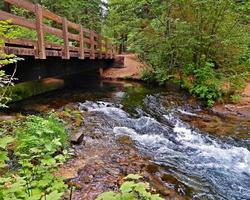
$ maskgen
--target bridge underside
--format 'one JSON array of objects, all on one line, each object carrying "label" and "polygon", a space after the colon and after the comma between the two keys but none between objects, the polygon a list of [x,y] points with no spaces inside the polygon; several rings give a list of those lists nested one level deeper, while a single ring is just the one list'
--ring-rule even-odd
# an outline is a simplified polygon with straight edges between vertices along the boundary
[{"label": "bridge underside", "polygon": [[68,60],[64,60],[59,57],[49,57],[45,60],[36,59],[32,56],[23,56],[24,60],[20,61],[16,64],[7,65],[3,69],[7,74],[11,75],[15,69],[15,65],[17,65],[15,76],[18,80],[15,82],[24,82],[38,80],[47,78],[52,77],[64,77],[75,74],[83,74],[87,76],[95,74],[98,75],[100,69],[107,68],[111,66],[114,60],[112,59],[87,59],[81,60],[77,58],[72,58]]}]

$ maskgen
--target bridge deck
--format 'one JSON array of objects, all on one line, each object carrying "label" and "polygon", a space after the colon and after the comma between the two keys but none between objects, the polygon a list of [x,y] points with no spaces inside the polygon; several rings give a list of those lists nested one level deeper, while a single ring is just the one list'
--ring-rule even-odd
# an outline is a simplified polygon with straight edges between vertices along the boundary
[{"label": "bridge deck", "polygon": [[[44,8],[40,4],[35,4],[22,0],[4,0],[5,7],[5,11],[0,11],[0,20],[11,20],[12,24],[27,28],[36,31],[37,38],[33,40],[22,38],[11,40],[6,40],[4,48],[5,53],[10,54],[14,54],[20,56],[33,56],[37,59],[46,59],[47,56],[51,56],[62,57],[62,59],[69,59],[72,57],[82,59],[88,58],[93,59],[112,59],[114,56],[114,47],[111,40],[91,30],[84,28],[80,25],[67,20],[65,17],[61,17]],[[29,12],[34,14],[35,18],[33,19],[29,19],[16,15],[10,13],[11,9],[11,5],[21,8]],[[45,36],[46,32],[48,34],[54,35],[62,39],[60,44],[53,43],[46,41]],[[54,27],[44,23],[45,19],[54,25]]]}]

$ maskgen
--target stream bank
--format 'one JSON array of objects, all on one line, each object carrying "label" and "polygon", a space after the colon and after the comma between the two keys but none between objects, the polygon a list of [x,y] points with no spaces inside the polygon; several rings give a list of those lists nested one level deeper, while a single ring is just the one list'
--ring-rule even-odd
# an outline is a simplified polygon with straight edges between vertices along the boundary
[{"label": "stream bank", "polygon": [[[131,80],[140,81],[142,72],[145,68],[146,64],[145,64],[141,62],[136,54],[123,54],[125,55],[120,55],[118,56],[114,66],[108,69],[104,70],[102,77],[103,79],[112,80]],[[239,102],[233,104],[231,103],[224,103],[226,104],[219,103],[215,104],[211,110],[213,113],[218,115],[225,116],[229,115],[232,116],[236,116],[246,118],[250,118],[250,83],[247,83],[245,88],[241,95],[240,94],[240,98]]]},{"label": "stream bank", "polygon": [[[73,132],[83,134],[82,142],[72,145],[73,158],[58,171],[57,175],[64,176],[78,187],[73,194],[74,199],[94,199],[100,192],[117,189],[123,177],[130,173],[141,173],[159,193],[163,194],[166,199],[248,199],[250,192],[248,192],[250,163],[249,158],[249,150],[250,146],[249,133],[250,121],[239,118],[225,118],[203,109],[186,93],[175,87],[157,88],[134,82],[117,82],[104,81],[99,84],[91,85],[77,84],[83,87],[74,88],[70,87],[31,98],[12,105],[9,111],[11,116],[16,116],[20,113],[27,114],[37,114],[53,110],[59,114],[65,109],[78,123],[72,125],[80,128]],[[81,118],[77,117],[75,113],[81,113]]]}]

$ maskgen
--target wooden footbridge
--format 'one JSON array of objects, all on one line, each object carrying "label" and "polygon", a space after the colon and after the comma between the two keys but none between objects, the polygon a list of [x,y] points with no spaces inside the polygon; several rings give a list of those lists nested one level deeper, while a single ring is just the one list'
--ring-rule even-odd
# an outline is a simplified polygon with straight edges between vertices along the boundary
[{"label": "wooden footbridge", "polygon": [[[6,40],[5,43],[4,50],[6,54],[14,54],[18,56],[30,56],[35,57],[35,59],[45,60],[49,57],[59,57],[68,60],[72,58],[76,58],[80,60],[86,59],[99,59],[103,60],[108,59],[113,59],[115,54],[114,47],[111,40],[91,30],[85,28],[81,25],[72,22],[63,17],[61,17],[44,8],[39,4],[33,4],[27,1],[21,0],[4,0],[4,11],[0,11],[0,20],[10,20],[11,24],[30,29],[36,32],[36,39],[21,38],[10,40]],[[11,5],[25,10],[29,12],[33,18],[29,17],[30,19],[11,13]],[[54,35],[61,39],[59,44],[53,43],[46,41],[46,34]]]}]

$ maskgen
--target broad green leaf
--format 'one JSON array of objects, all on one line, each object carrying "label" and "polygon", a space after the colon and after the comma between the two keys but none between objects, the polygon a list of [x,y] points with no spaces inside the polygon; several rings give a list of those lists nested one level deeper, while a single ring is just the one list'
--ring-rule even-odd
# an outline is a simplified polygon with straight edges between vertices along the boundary
[{"label": "broad green leaf", "polygon": [[113,192],[106,192],[98,196],[96,200],[120,200],[117,198],[117,194]]},{"label": "broad green leaf", "polygon": [[15,139],[9,136],[5,136],[5,137],[0,138],[0,148],[5,149],[9,143],[13,142],[14,140]]},{"label": "broad green leaf", "polygon": [[132,180],[138,180],[143,177],[137,174],[130,174],[123,179],[127,180],[129,179]]},{"label": "broad green leaf", "polygon": [[137,184],[133,181],[127,181],[125,182],[121,185],[120,189],[122,193],[127,193],[132,191],[134,186]]},{"label": "broad green leaf", "polygon": [[57,191],[53,191],[53,192],[47,195],[46,196],[46,200],[60,200],[63,194],[64,193],[58,193]]}]

